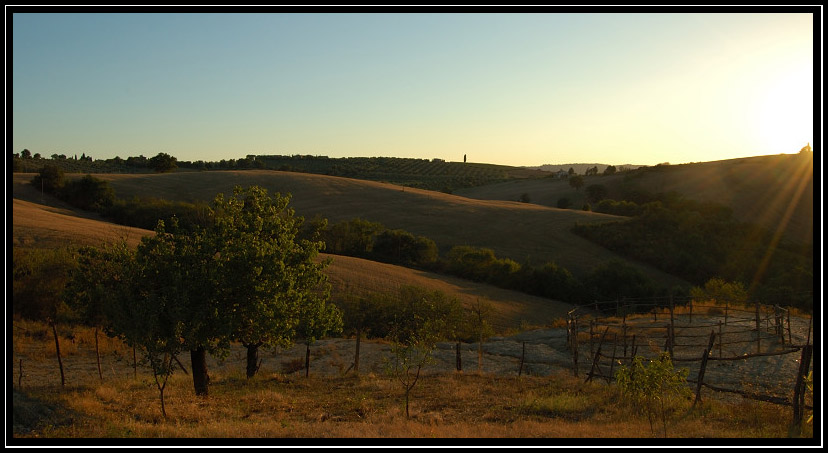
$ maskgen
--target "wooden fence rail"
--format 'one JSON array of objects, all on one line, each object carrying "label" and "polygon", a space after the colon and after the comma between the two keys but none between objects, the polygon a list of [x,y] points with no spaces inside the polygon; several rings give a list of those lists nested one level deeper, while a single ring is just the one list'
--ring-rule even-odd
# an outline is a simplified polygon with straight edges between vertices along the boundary
[{"label": "wooden fence rail", "polygon": [[[687,379],[687,383],[695,385],[695,404],[701,400],[701,388],[740,395],[746,398],[793,407],[793,424],[800,426],[804,409],[814,409],[804,401],[804,381],[809,369],[812,352],[810,329],[813,321],[811,316],[806,345],[793,345],[790,310],[779,306],[763,307],[757,304],[749,309],[730,306],[695,304],[697,319],[693,325],[693,302],[688,303],[688,317],[677,323],[675,305],[672,297],[667,303],[653,304],[653,321],[651,325],[628,323],[628,314],[634,312],[640,315],[647,315],[639,311],[647,305],[640,302],[610,301],[612,310],[600,310],[598,301],[590,305],[594,312],[576,309],[569,312],[568,317],[567,346],[573,349],[573,369],[577,377],[578,335],[588,335],[591,366],[586,376],[586,382],[596,377],[604,378],[609,384],[614,378],[614,365],[626,362],[631,363],[637,355],[636,334],[640,343],[645,343],[649,340],[664,341],[664,349],[674,362],[701,362],[696,379]],[[799,369],[793,383],[793,398],[762,394],[717,386],[704,381],[708,361],[742,361],[762,357],[778,356],[801,352]],[[724,319],[714,323],[699,322],[698,313],[705,308],[724,309]],[[724,356],[722,347],[756,342],[756,351],[733,356]],[[702,353],[697,356],[675,356],[675,349],[700,348]],[[669,312],[668,323],[657,323],[657,311]],[[762,350],[762,340],[766,340],[767,349],[775,339],[781,350]],[[581,315],[589,315],[588,327],[578,328]],[[613,344],[612,353],[604,352],[605,343],[611,336]],[[707,347],[703,348],[691,339],[708,338]],[[710,329],[703,334],[686,333],[687,329]],[[607,375],[600,362],[602,358],[610,361]],[[735,339],[746,333],[751,333],[756,337],[748,340]],[[751,313],[750,317],[733,316],[738,313]],[[614,311],[615,316],[600,316],[608,311]],[[595,349],[595,338],[601,330],[600,338]],[[740,324],[748,328],[733,331]],[[620,343],[623,353],[619,355],[617,349]],[[729,326],[729,331],[723,331],[723,326]],[[718,357],[712,354],[718,348]]]}]

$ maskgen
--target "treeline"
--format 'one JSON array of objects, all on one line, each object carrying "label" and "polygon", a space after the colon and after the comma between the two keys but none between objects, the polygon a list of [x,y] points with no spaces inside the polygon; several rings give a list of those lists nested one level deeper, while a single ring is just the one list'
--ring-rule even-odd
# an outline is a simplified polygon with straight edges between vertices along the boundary
[{"label": "treeline", "polygon": [[117,198],[114,191],[106,181],[87,174],[78,179],[68,179],[60,167],[46,164],[31,181],[32,185],[78,208],[100,213],[104,217],[118,224],[151,230],[155,228],[160,219],[168,224],[176,217],[180,229],[191,231],[197,226],[206,227],[210,221],[208,204],[203,202],[192,203],[171,201],[155,198],[144,198],[134,197],[128,200]]},{"label": "treeline", "polygon": [[57,166],[67,173],[128,173],[167,172],[181,169],[191,171],[264,169],[338,176],[391,183],[411,187],[450,193],[457,189],[482,185],[508,180],[511,167],[490,164],[447,162],[441,159],[427,159],[380,157],[360,157],[330,158],[326,156],[295,155],[291,156],[269,155],[251,155],[238,159],[222,159],[218,161],[181,161],[166,153],[158,153],[155,157],[131,156],[125,159],[118,157],[102,160],[95,160],[83,154],[79,157],[53,154],[50,159],[27,150],[13,155],[13,172],[37,172],[45,165]]},{"label": "treeline", "polygon": [[331,158],[327,156],[296,155],[292,156],[276,155],[250,156],[266,168],[283,171],[303,172],[377,181],[430,190],[436,190],[450,193],[454,190],[508,180],[510,167],[488,164],[452,162],[447,162],[441,159],[427,159],[384,157],[359,157]]},{"label": "treeline", "polygon": [[701,285],[714,277],[743,283],[748,290],[750,298],[768,304],[788,305],[808,310],[812,309],[813,269],[813,244],[792,244],[781,241],[771,232],[758,226],[734,221],[729,208],[712,203],[689,200],[674,192],[654,195],[639,190],[626,193],[633,199],[624,201],[606,200],[599,202],[597,210],[610,213],[615,209],[633,217],[629,220],[601,224],[575,225],[573,232],[625,256],[654,265],[695,285]]},{"label": "treeline", "polygon": [[[311,229],[319,232],[319,238],[325,242],[327,253],[353,256],[381,262],[419,268],[542,297],[573,303],[588,303],[593,301],[623,298],[646,298],[666,295],[668,291],[687,291],[676,288],[666,288],[660,285],[632,266],[619,261],[608,261],[580,280],[568,270],[551,261],[539,266],[519,263],[508,258],[498,258],[492,249],[468,246],[454,246],[442,257],[433,240],[398,229],[389,229],[379,223],[357,218]],[[308,225],[318,224],[322,219],[314,219]]]}]

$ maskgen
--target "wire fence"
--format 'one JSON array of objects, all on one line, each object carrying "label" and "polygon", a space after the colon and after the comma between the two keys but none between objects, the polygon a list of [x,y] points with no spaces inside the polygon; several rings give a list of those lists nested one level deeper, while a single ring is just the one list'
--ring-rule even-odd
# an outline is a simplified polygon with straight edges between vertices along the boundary
[{"label": "wire fence", "polygon": [[[632,363],[635,357],[653,358],[665,353],[679,366],[690,368],[688,383],[695,387],[695,403],[701,401],[702,387],[717,392],[736,394],[746,398],[793,407],[793,423],[801,423],[804,408],[812,409],[805,401],[804,380],[809,371],[813,350],[811,343],[812,316],[809,320],[807,335],[794,335],[791,322],[791,310],[777,305],[767,306],[756,303],[749,306],[727,300],[700,303],[691,299],[634,299],[597,302],[571,310],[567,318],[567,347],[571,354],[573,372],[589,381],[597,378],[613,382],[616,368]],[[710,375],[711,365],[718,363],[737,362],[741,364],[787,355],[798,356],[798,368],[793,376],[780,371],[764,377],[776,380],[776,389],[788,389],[773,394],[728,387],[726,383],[743,380],[744,376],[734,376],[732,368]],[[578,363],[585,354],[586,364]],[[756,363],[757,370],[761,370],[764,364]]]}]

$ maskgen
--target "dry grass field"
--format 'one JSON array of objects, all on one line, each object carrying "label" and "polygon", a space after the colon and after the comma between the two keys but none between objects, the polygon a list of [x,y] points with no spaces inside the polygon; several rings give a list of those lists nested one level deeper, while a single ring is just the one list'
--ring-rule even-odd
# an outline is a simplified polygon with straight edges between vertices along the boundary
[{"label": "dry grass field", "polygon": [[[318,214],[333,223],[358,217],[380,223],[391,229],[398,228],[433,239],[443,253],[456,244],[492,248],[498,257],[537,264],[553,261],[581,277],[610,259],[627,260],[622,257],[572,233],[569,229],[577,222],[587,223],[618,220],[616,216],[573,210],[564,210],[526,203],[472,199],[438,192],[407,188],[389,184],[320,175],[262,170],[236,171],[184,172],[162,174],[96,174],[97,178],[108,180],[119,198],[154,197],[178,201],[211,201],[218,192],[231,193],[235,185],[259,185],[271,192],[292,193],[291,205],[298,214],[310,218]],[[628,262],[654,280],[669,286],[687,283],[646,264]],[[32,174],[14,174],[14,194],[32,178]]]},{"label": "dry grass field", "polygon": [[[625,439],[633,443],[654,444],[665,435],[660,423],[651,428],[647,418],[627,402],[615,387],[599,381],[585,382],[565,369],[541,376],[469,371],[460,372],[427,371],[412,392],[410,418],[406,417],[402,390],[395,380],[381,372],[323,374],[313,371],[309,377],[266,363],[258,375],[246,380],[241,360],[210,361],[210,396],[195,397],[190,376],[177,370],[165,388],[166,419],[162,416],[158,392],[149,370],[140,366],[134,376],[129,348],[114,341],[102,338],[103,379],[97,373],[90,330],[75,329],[73,340],[61,338],[68,383],[61,389],[53,347],[46,325],[23,322],[15,331],[15,360],[22,359],[23,373],[19,381],[15,371],[12,394],[14,439],[22,445],[37,445],[42,440],[83,444],[92,437],[116,443],[130,437],[130,443],[179,441],[218,442],[284,445],[285,439],[296,438],[299,446],[323,439],[337,439],[346,446],[351,438],[395,444],[399,438],[447,439],[500,438],[516,444],[529,441],[534,445],[591,445],[601,438]],[[667,437],[695,439],[777,439],[789,437],[790,408],[747,400],[726,403],[710,397],[694,408],[689,399],[668,404]],[[806,426],[802,436],[813,436],[811,426]]]}]

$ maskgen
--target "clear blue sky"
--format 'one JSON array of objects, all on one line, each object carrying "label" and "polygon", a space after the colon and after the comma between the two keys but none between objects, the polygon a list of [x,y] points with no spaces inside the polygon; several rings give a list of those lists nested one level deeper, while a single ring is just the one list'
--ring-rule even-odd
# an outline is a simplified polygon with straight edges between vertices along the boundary
[{"label": "clear blue sky", "polygon": [[563,163],[644,164],[698,162],[757,155],[794,153],[813,139],[813,22],[809,14],[652,14],[475,14],[136,14],[18,14],[13,15],[12,99],[14,153],[26,148],[42,155],[84,153],[98,159],[169,153],[181,160],[222,160],[254,154],[307,154],[332,156],[389,156],[462,160],[522,166]]}]

